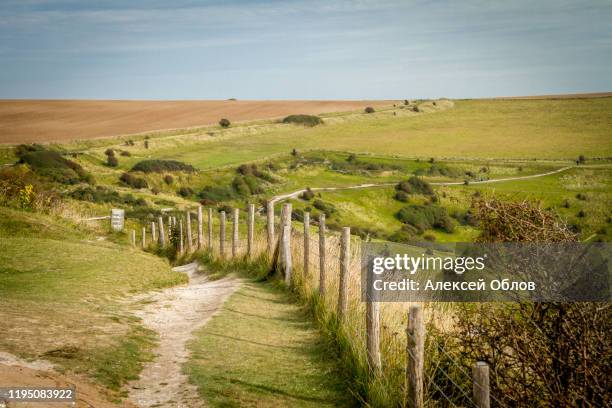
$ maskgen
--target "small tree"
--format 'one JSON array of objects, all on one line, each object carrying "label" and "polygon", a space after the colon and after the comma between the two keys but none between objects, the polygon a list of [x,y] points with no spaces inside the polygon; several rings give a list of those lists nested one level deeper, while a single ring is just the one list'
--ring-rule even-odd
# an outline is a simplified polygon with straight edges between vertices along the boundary
[{"label": "small tree", "polygon": [[231,123],[228,119],[224,118],[223,118],[219,121],[219,125],[224,128],[226,128],[230,127]]},{"label": "small tree", "polygon": [[375,111],[375,109],[373,107],[369,106],[364,109],[364,112],[370,114],[370,113],[374,113]]}]

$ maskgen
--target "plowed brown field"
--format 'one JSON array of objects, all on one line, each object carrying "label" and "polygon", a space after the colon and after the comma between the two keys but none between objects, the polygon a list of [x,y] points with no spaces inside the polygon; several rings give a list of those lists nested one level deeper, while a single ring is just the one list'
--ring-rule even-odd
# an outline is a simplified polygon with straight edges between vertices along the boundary
[{"label": "plowed brown field", "polygon": [[356,110],[360,110],[367,106],[379,107],[389,105],[396,101],[217,101],[123,101],[101,100],[0,100],[0,143],[15,143],[61,141],[102,137],[137,133],[149,131],[190,127],[215,124],[222,118],[227,118],[233,122],[237,121],[278,118],[291,114],[315,114]]}]

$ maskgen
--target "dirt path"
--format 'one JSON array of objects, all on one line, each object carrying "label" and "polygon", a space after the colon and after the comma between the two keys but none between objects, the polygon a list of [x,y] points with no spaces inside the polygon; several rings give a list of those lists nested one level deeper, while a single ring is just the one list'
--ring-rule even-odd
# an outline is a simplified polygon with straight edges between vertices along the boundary
[{"label": "dirt path", "polygon": [[[530,179],[542,177],[562,172],[574,167],[572,166],[568,166],[553,171],[531,175],[479,181],[470,181],[469,185],[495,183],[509,181],[513,181]],[[372,183],[341,187],[316,187],[310,189],[313,191],[331,191],[386,187],[398,185],[399,180],[398,182],[376,183]],[[305,189],[301,189],[293,192],[274,196],[270,201],[275,204],[280,201],[297,198],[301,194],[307,190]],[[432,182],[428,184],[436,186],[441,186],[464,185],[463,181],[459,182]]]},{"label": "dirt path", "polygon": [[198,267],[196,263],[173,269],[188,274],[191,282],[186,286],[170,288],[160,292],[136,298],[137,303],[146,303],[145,308],[135,313],[142,318],[145,326],[159,333],[160,343],[156,352],[157,356],[154,361],[145,365],[139,379],[130,384],[129,401],[141,407],[172,407],[191,408],[204,406],[195,387],[189,384],[187,378],[182,372],[182,365],[187,359],[189,354],[185,345],[191,337],[194,330],[204,325],[223,303],[227,297],[239,287],[240,281],[234,278],[226,278],[210,282],[207,277],[197,272]]}]

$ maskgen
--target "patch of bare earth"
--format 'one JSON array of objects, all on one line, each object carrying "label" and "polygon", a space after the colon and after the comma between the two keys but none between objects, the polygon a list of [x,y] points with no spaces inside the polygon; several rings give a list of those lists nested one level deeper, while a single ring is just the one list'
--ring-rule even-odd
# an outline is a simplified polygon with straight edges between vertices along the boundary
[{"label": "patch of bare earth", "polygon": [[160,342],[156,352],[157,356],[153,362],[146,364],[138,380],[129,384],[129,401],[141,407],[172,407],[191,408],[204,406],[204,402],[199,398],[196,387],[190,384],[187,377],[182,371],[182,366],[187,360],[189,355],[186,345],[195,330],[204,325],[230,295],[238,288],[240,281],[234,278],[227,278],[211,281],[197,271],[197,264],[190,264],[181,269],[191,277],[188,285],[169,289],[145,296],[139,296],[135,301],[140,304],[145,303],[145,308],[135,313],[143,319],[143,324],[159,334]]},{"label": "patch of bare earth", "polygon": [[109,408],[113,407],[134,408],[134,405],[128,402],[123,402],[118,404],[110,402],[106,399],[104,390],[77,376],[61,374],[53,371],[53,365],[43,360],[26,361],[6,352],[0,352],[0,387],[14,387],[25,388],[29,387],[46,388],[74,388],[76,392],[76,404],[56,402],[51,403],[35,402],[4,402],[0,400],[0,406],[8,408],[46,408],[51,406],[59,408],[68,407],[83,407]]},{"label": "patch of bare earth", "polygon": [[378,107],[390,105],[398,101],[361,101],[353,100],[305,101],[235,101],[203,100],[179,101],[60,100],[0,100],[0,143],[19,143],[61,141],[96,138],[160,130],[204,126],[218,123],[221,118],[227,118],[233,122],[240,121],[278,118],[293,114],[315,114],[361,110],[368,106]]}]

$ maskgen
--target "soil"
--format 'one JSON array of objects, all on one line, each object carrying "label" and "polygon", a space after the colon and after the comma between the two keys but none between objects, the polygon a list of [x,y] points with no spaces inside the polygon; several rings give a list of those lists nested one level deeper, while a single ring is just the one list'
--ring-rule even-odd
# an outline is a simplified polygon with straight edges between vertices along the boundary
[{"label": "soil", "polygon": [[359,101],[355,100],[343,101],[218,101],[213,100],[171,101],[45,100],[0,100],[0,143],[24,143],[77,140],[139,133],[151,131],[202,126],[216,124],[222,118],[226,118],[233,122],[251,120],[281,118],[291,114],[315,114],[361,110],[366,106],[379,107],[392,105],[398,101]]},{"label": "soil", "polygon": [[198,265],[194,263],[175,269],[190,274],[190,283],[185,286],[170,288],[160,292],[136,298],[135,301],[141,304],[146,302],[146,307],[137,313],[143,320],[145,326],[157,332],[161,336],[156,359],[145,366],[138,380],[129,384],[129,401],[141,407],[171,407],[192,408],[205,406],[198,395],[196,387],[190,384],[186,375],[182,373],[182,365],[187,361],[189,354],[186,346],[194,331],[204,325],[223,303],[240,285],[240,280],[233,278],[228,278],[212,281],[202,274],[198,273]]}]

